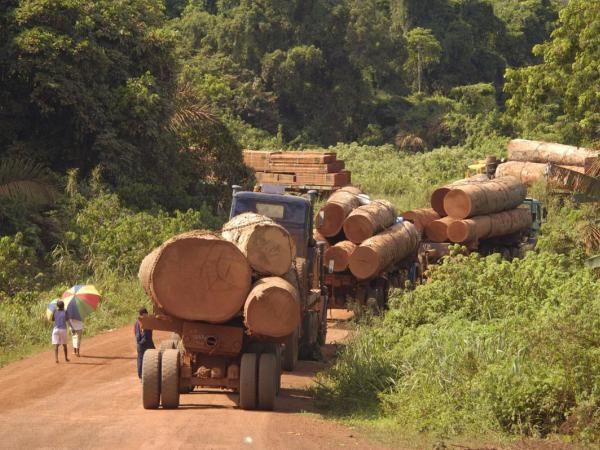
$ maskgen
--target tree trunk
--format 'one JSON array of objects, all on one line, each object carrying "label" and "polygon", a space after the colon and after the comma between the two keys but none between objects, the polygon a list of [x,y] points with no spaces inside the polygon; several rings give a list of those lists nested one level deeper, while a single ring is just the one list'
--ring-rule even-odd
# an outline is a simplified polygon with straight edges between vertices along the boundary
[{"label": "tree trunk", "polygon": [[222,236],[227,240],[235,244],[247,258],[253,270],[260,274],[271,275],[283,275],[290,269],[295,255],[295,246],[294,241],[285,228],[277,224],[271,218],[253,213],[244,213],[235,217],[225,224],[222,231]]},{"label": "tree trunk", "polygon": [[513,177],[508,176],[506,177],[499,177],[489,181],[475,184],[469,184],[454,188],[444,196],[444,209],[449,216],[459,219],[463,219],[479,215],[489,214],[499,212],[517,207],[524,201],[527,191],[526,186],[520,181]]},{"label": "tree trunk", "polygon": [[422,233],[430,223],[436,220],[440,219],[440,215],[432,208],[420,208],[405,212],[401,215],[404,219],[409,221],[413,223],[418,231]]},{"label": "tree trunk", "polygon": [[178,235],[168,240],[144,258],[141,264],[138,276],[146,293],[157,306],[174,317],[186,320],[200,320],[213,323],[226,322],[240,312],[251,286],[251,268],[241,251],[233,244],[209,232],[201,231],[193,231]]},{"label": "tree trunk", "polygon": [[443,202],[446,195],[452,189],[463,185],[482,182],[489,181],[489,178],[483,174],[479,174],[465,179],[458,180],[435,190],[433,192],[431,196],[431,205],[435,212],[441,217],[448,215],[444,209]]},{"label": "tree trunk", "polygon": [[278,338],[290,335],[298,326],[300,322],[300,300],[297,290],[290,283],[279,277],[267,277],[257,281],[248,296],[244,305],[244,323],[249,333],[262,336]]},{"label": "tree trunk", "polygon": [[363,242],[353,253],[350,259],[349,267],[353,275],[359,279],[370,279],[380,274],[391,266],[416,253],[419,241],[419,234],[414,225],[409,222],[403,222],[393,226],[377,235],[374,236]]},{"label": "tree trunk", "polygon": [[428,239],[434,242],[446,242],[448,239],[448,234],[447,234],[449,225],[458,219],[450,217],[445,217],[440,219],[430,222],[425,229],[425,234]]},{"label": "tree trunk", "polygon": [[[545,178],[547,163],[539,163],[515,161],[509,161],[505,163],[500,164],[496,170],[496,177],[512,176],[518,179],[524,184],[531,185],[541,179]],[[561,166],[563,167],[580,173],[584,173],[584,168],[577,166]]]},{"label": "tree trunk", "polygon": [[555,143],[549,143],[545,142],[520,139],[510,140],[508,147],[508,160],[515,161],[545,163],[551,163],[560,165],[585,167],[598,157],[599,153],[598,151],[580,147],[571,146]]},{"label": "tree trunk", "polygon": [[356,249],[357,245],[350,241],[346,240],[338,243],[331,247],[325,252],[324,259],[324,266],[335,272],[340,272],[346,270],[348,267],[351,256]]},{"label": "tree trunk", "polygon": [[396,213],[392,204],[385,200],[375,200],[367,205],[361,206],[351,212],[345,221],[343,227],[346,238],[354,243],[358,244],[371,237],[394,224],[396,217]]},{"label": "tree trunk", "polygon": [[477,216],[470,219],[454,221],[448,228],[448,237],[452,242],[461,243],[477,241],[483,239],[500,236],[504,236],[524,230],[531,227],[532,221],[531,211],[526,208],[516,208],[516,209],[488,215]]},{"label": "tree trunk", "polygon": [[357,196],[362,193],[358,188],[351,186],[346,186],[334,192],[329,198],[326,203],[319,211],[316,218],[316,228],[319,233],[327,238],[336,236],[342,229],[346,217],[356,208],[360,207],[360,202]]}]

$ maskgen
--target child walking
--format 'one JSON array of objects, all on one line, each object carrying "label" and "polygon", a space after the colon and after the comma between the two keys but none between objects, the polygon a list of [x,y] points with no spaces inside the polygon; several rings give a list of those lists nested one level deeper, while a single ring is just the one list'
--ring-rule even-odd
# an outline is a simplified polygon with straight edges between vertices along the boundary
[{"label": "child walking", "polygon": [[58,349],[61,344],[64,350],[65,361],[69,361],[67,354],[67,326],[68,316],[64,308],[64,302],[60,299],[57,303],[57,307],[52,314],[52,319],[54,322],[54,327],[52,333],[52,343],[54,346],[55,362],[59,364],[58,355]]},{"label": "child walking", "polygon": [[80,350],[83,331],[83,322],[79,320],[73,319],[71,318],[69,321],[70,326],[72,335],[73,352],[78,358],[80,355]]}]

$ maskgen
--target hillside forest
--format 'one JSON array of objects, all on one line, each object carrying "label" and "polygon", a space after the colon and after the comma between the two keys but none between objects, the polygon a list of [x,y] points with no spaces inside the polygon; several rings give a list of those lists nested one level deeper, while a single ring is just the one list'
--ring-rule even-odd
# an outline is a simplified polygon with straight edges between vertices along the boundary
[{"label": "hillside forest", "polygon": [[[129,322],[140,305],[149,305],[135,276],[145,254],[175,233],[198,228],[217,229],[227,217],[232,183],[253,187],[253,174],[242,162],[241,149],[329,149],[345,160],[356,184],[373,197],[387,198],[401,210],[425,206],[432,188],[461,176],[472,161],[493,154],[501,157],[510,137],[537,139],[598,148],[600,141],[600,2],[585,0],[5,0],[0,3],[0,366],[45,346],[48,327],[42,316],[48,301],[76,282],[93,282],[105,296],[86,328],[91,334]],[[600,435],[600,281],[582,262],[600,251],[596,204],[576,205],[539,185],[534,193],[550,211],[536,252],[513,262],[463,255],[459,250],[430,274],[430,283],[395,293],[389,313],[356,324],[356,332],[334,366],[322,375],[315,393],[327,414],[373,427],[395,427],[446,439],[463,435],[550,437],[586,443],[597,442]]]}]

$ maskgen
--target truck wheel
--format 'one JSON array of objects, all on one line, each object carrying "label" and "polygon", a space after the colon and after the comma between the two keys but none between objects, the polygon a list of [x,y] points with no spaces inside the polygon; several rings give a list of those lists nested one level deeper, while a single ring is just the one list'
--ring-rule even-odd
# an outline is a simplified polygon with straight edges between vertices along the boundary
[{"label": "truck wheel", "polygon": [[299,347],[299,337],[298,330],[295,330],[291,335],[286,338],[285,344],[285,348],[283,351],[283,358],[282,364],[283,370],[288,371],[293,371],[298,361]]},{"label": "truck wheel", "polygon": [[161,399],[163,408],[170,409],[174,409],[178,407],[180,398],[179,383],[180,370],[179,357],[179,351],[174,349],[168,349],[163,352],[162,359],[162,369],[161,378],[162,382],[161,387]]},{"label": "truck wheel", "polygon": [[256,408],[257,402],[257,355],[253,353],[246,353],[242,355],[240,367],[240,376],[239,403],[240,407],[245,410],[251,410]]},{"label": "truck wheel", "polygon": [[258,384],[258,408],[262,410],[266,410],[270,411],[274,409],[274,404],[277,391],[277,380],[278,376],[276,355],[272,353],[263,353],[260,357],[259,363]]},{"label": "truck wheel", "polygon": [[144,409],[157,409],[160,403],[161,385],[161,355],[159,351],[154,349],[150,349],[145,351],[143,359],[142,370],[142,397]]},{"label": "truck wheel", "polygon": [[177,344],[175,340],[171,339],[167,339],[160,342],[159,349],[162,353],[163,352],[168,349],[175,349],[177,348]]}]

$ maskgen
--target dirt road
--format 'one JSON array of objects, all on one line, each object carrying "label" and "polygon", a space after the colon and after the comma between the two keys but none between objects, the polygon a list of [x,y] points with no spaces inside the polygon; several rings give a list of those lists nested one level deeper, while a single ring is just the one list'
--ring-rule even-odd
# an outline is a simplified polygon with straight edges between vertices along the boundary
[{"label": "dirt road", "polygon": [[[163,449],[188,448],[213,449],[277,449],[380,448],[356,434],[354,430],[301,413],[314,411],[312,400],[306,390],[316,372],[324,367],[324,362],[301,362],[294,373],[284,375],[282,382],[282,396],[278,398],[275,412],[243,411],[236,408],[236,395],[217,392],[195,392],[181,397],[181,407],[177,410],[144,410],[141,405],[141,386],[136,374],[136,352],[131,328],[124,328],[84,340],[81,358],[70,357],[72,362],[55,364],[52,352],[45,352],[0,369],[0,448],[159,448]],[[329,352],[334,341],[344,339],[345,331],[333,328],[329,333]],[[166,336],[158,334],[155,342]]]}]

